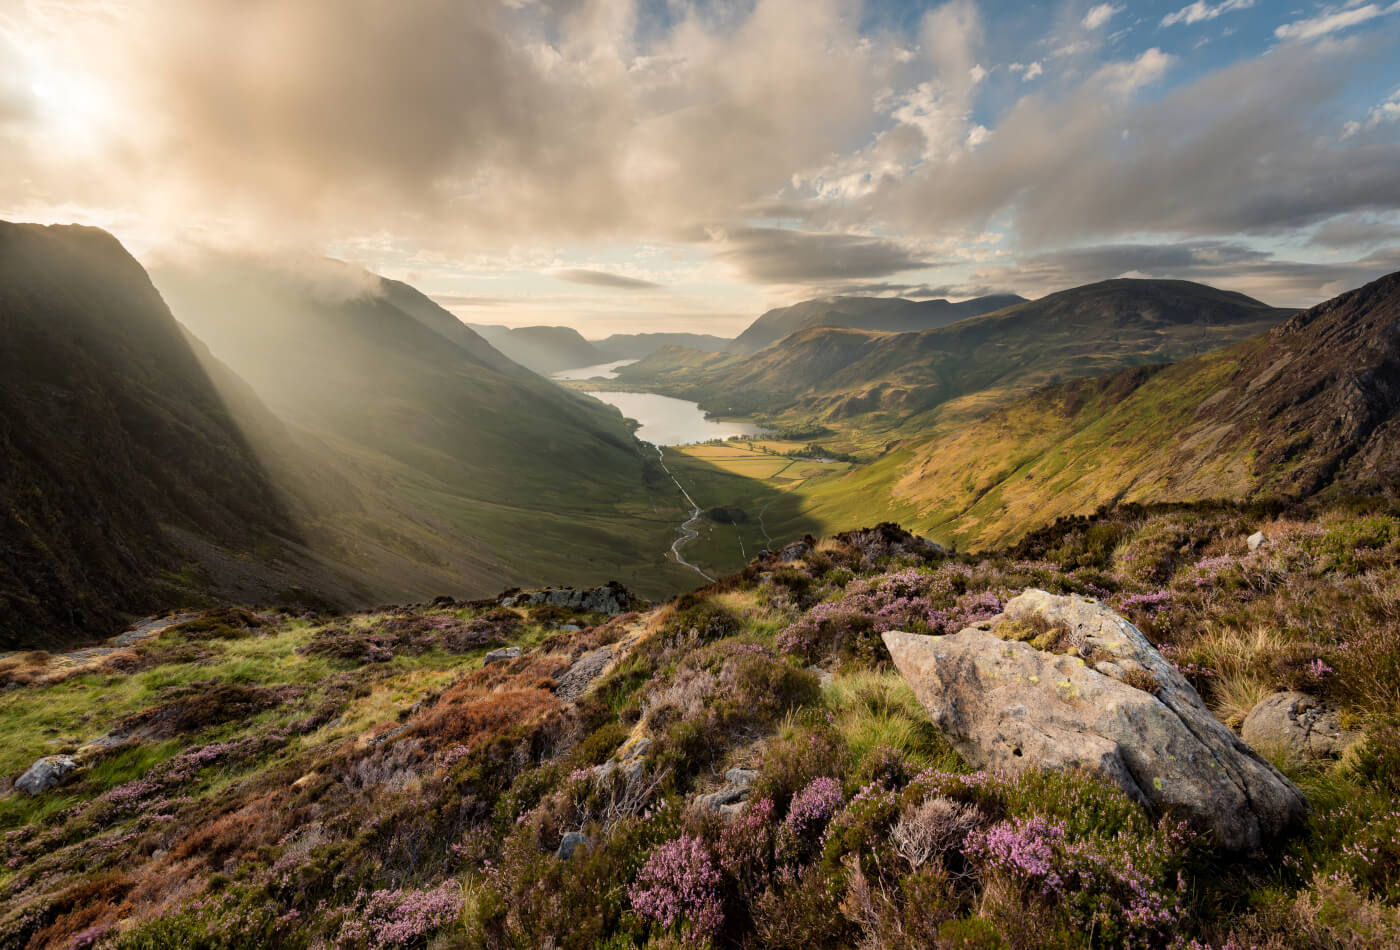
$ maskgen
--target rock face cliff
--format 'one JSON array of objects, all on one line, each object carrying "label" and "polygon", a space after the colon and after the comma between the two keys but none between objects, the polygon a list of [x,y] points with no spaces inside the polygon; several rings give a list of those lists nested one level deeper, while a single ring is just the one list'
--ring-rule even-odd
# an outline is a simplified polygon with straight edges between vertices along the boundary
[{"label": "rock face cliff", "polygon": [[1086,769],[1113,783],[1154,812],[1177,812],[1213,833],[1220,846],[1233,850],[1254,850],[1303,817],[1309,806],[1299,790],[1213,716],[1199,695],[1130,622],[1094,601],[1030,590],[1008,602],[1003,616],[940,638],[891,631],[883,636],[896,665],[940,730],[972,764],[991,769],[1038,767]]}]

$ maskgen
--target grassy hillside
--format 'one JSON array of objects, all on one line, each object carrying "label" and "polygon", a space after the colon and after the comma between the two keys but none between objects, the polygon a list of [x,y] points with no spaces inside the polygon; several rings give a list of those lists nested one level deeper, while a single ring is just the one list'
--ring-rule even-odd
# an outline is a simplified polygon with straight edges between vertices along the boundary
[{"label": "grassy hillside", "polygon": [[[387,609],[344,615],[227,610],[176,619],[158,636],[98,658],[31,656],[0,661],[0,774],[12,779],[38,756],[74,752],[80,764],[64,784],[39,796],[1,796],[0,948],[350,947],[771,948],[925,947],[1362,948],[1400,943],[1400,852],[1396,852],[1400,681],[1400,510],[1382,501],[1326,505],[1133,509],[1051,527],[1017,548],[976,558],[892,555],[890,530],[826,540],[795,561],[758,560],[741,575],[659,608],[612,619],[551,608],[507,609],[487,603]],[[884,653],[880,630],[951,631],[996,612],[1009,597],[1028,587],[1097,597],[1127,615],[1197,687],[1227,725],[1273,689],[1290,688],[1335,704],[1361,740],[1339,759],[1275,759],[1313,805],[1305,826],[1254,855],[1229,857],[1195,832],[1078,773],[975,773],[940,736]],[[696,803],[734,766],[756,771],[743,814],[728,823]],[[944,827],[920,815],[933,800],[955,827],[921,851],[911,833]],[[485,651],[504,642],[522,647],[521,658],[483,666]],[[556,855],[568,831],[587,838],[568,861]],[[1244,538],[1258,528],[1271,540],[1251,553]]]},{"label": "grassy hillside", "polygon": [[1116,280],[1077,288],[923,332],[895,334],[846,329],[804,329],[758,354],[742,359],[707,357],[667,350],[621,371],[622,381],[695,400],[711,411],[775,414],[785,421],[817,420],[831,424],[904,426],[907,433],[927,424],[919,416],[962,397],[979,394],[984,408],[1055,381],[1102,374],[1127,366],[1173,361],[1250,337],[1282,321],[1288,315],[1249,298],[1184,281]]},{"label": "grassy hillside", "polygon": [[1051,387],[930,441],[905,443],[878,464],[817,486],[808,500],[809,513],[826,523],[850,497],[880,497],[888,511],[943,539],[975,547],[1001,543],[1058,516],[1089,513],[1100,505],[1115,503],[1309,495],[1337,484],[1350,489],[1395,484],[1400,475],[1395,448],[1400,386],[1400,275],[1393,275],[1302,313],[1270,332],[1230,348],[1165,367],[1147,367]]},{"label": "grassy hillside", "polygon": [[[357,504],[316,508],[320,522],[351,548],[338,553],[372,572],[377,567],[356,561],[357,537],[402,533],[400,548],[457,580],[446,592],[478,596],[515,583],[591,583],[622,579],[653,595],[673,592],[689,582],[684,572],[663,558],[682,513],[679,495],[615,410],[523,371],[446,314],[421,311],[437,306],[416,294],[409,313],[400,306],[409,290],[360,273],[355,281],[310,280],[304,272],[246,260],[212,261],[156,274],[176,313],[281,417],[327,450],[326,465],[345,466]],[[405,562],[394,575],[406,595],[428,594]]]}]

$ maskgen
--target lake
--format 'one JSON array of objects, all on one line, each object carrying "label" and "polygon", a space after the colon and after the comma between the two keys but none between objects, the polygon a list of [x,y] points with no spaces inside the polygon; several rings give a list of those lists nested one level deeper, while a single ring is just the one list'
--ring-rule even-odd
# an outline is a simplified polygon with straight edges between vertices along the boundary
[{"label": "lake", "polygon": [[739,436],[759,436],[765,433],[763,427],[751,423],[709,420],[695,402],[650,393],[594,391],[588,394],[616,407],[627,417],[637,420],[642,425],[636,431],[637,438],[658,445],[681,445]]},{"label": "lake", "polygon": [[617,377],[617,370],[638,361],[634,359],[629,359],[564,370],[554,373],[550,378],[558,380],[584,380],[596,378],[612,379]]}]

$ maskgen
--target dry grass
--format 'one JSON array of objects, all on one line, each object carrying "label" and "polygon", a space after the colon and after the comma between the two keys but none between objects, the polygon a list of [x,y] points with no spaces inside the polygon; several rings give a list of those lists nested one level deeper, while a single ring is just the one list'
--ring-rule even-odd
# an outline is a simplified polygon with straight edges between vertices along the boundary
[{"label": "dry grass", "polygon": [[1267,666],[1272,658],[1289,652],[1295,645],[1294,639],[1274,629],[1262,626],[1255,626],[1246,631],[1224,628],[1213,628],[1187,647],[1190,659],[1222,676],[1243,674]]},{"label": "dry grass", "polygon": [[1241,672],[1220,675],[1211,682],[1211,707],[1217,717],[1233,728],[1239,728],[1248,714],[1256,705],[1275,691],[1269,684],[1251,672]]}]

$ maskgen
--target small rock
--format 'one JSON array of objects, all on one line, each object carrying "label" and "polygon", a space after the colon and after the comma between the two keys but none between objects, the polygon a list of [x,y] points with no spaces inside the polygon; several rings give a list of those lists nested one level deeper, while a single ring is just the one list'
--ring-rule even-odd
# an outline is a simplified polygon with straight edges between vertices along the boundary
[{"label": "small rock", "polygon": [[436,597],[432,600],[431,605],[435,607],[449,607],[454,606],[456,602],[454,598],[445,595],[441,595]]},{"label": "small rock", "polygon": [[1340,712],[1336,707],[1301,692],[1286,691],[1271,695],[1255,706],[1248,714],[1241,728],[1242,738],[1256,748],[1266,750],[1284,750],[1301,758],[1325,758],[1339,755],[1361,737],[1359,732],[1342,728]]},{"label": "small rock", "polygon": [[136,741],[133,737],[124,733],[112,731],[80,747],[75,753],[75,757],[82,761],[86,761],[95,758],[112,749],[121,747]]},{"label": "small rock", "polygon": [[737,768],[731,768],[725,774],[725,779],[729,784],[746,788],[752,785],[759,775],[758,771],[753,769]]},{"label": "small rock", "polygon": [[491,665],[495,663],[506,662],[518,658],[522,655],[522,648],[518,646],[511,646],[490,651],[485,656],[483,660],[483,667]]},{"label": "small rock", "polygon": [[577,624],[568,623],[560,626],[560,631],[570,633],[578,632],[582,630],[582,627]]},{"label": "small rock", "polygon": [[1246,541],[1248,548],[1251,552],[1256,551],[1260,547],[1267,542],[1267,538],[1262,531],[1257,531],[1248,537]]},{"label": "small rock", "polygon": [[780,559],[786,561],[801,559],[811,552],[812,546],[808,543],[804,541],[798,541],[790,544],[783,548],[779,555]]},{"label": "small rock", "polygon": [[718,813],[723,806],[730,805],[747,800],[750,793],[749,788],[732,785],[727,785],[715,792],[697,796],[696,803],[710,810]]},{"label": "small rock", "polygon": [[580,832],[566,832],[563,836],[557,852],[557,858],[566,861],[571,860],[575,853],[581,850],[585,850],[592,845],[587,836]]},{"label": "small rock", "polygon": [[719,815],[727,822],[732,821],[741,816],[748,802],[744,800],[728,804],[721,805],[718,810]]},{"label": "small rock", "polygon": [[66,755],[53,755],[43,757],[35,761],[14,783],[14,788],[32,796],[36,796],[59,784],[78,767],[78,762],[74,757]]}]

